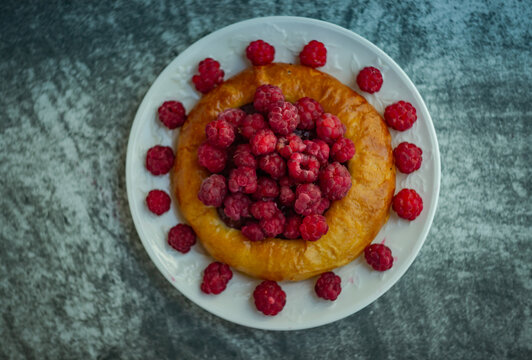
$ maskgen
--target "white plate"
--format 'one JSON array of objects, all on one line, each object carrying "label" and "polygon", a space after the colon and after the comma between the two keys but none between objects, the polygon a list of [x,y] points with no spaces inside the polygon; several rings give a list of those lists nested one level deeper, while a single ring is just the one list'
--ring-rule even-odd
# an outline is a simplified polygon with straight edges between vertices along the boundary
[{"label": "white plate", "polygon": [[[394,61],[376,46],[351,31],[323,21],[297,17],[267,17],[248,20],[228,26],[205,37],[193,44],[169,64],[152,85],[139,107],[131,130],[127,153],[126,176],[128,198],[133,219],[141,240],[149,255],[160,271],[181,293],[206,310],[227,320],[250,327],[274,330],[291,330],[309,328],[329,323],[353,314],[375,300],[390,288],[406,271],[418,253],[427,235],[435,213],[440,185],[440,158],[436,136],[428,110],[412,82]],[[316,39],[324,43],[328,50],[327,64],[321,70],[334,76],[363,95],[382,114],[385,106],[399,100],[409,101],[417,108],[418,120],[410,130],[401,133],[392,131],[393,147],[404,141],[414,142],[423,149],[423,162],[420,170],[408,176],[398,173],[396,186],[398,190],[406,187],[415,189],[423,198],[424,210],[415,221],[409,222],[399,219],[394,212],[373,242],[386,241],[396,259],[393,268],[383,273],[370,270],[362,256],[334,272],[342,277],[342,293],[334,303],[316,298],[313,290],[315,278],[295,283],[284,282],[280,284],[287,294],[287,302],[283,311],[274,317],[267,317],[256,311],[251,296],[253,289],[260,281],[234,271],[234,276],[223,293],[215,296],[202,294],[199,287],[203,270],[212,260],[199,243],[186,255],[173,251],[166,243],[167,231],[183,219],[176,208],[159,217],[152,215],[145,207],[145,195],[152,189],[163,189],[169,192],[169,176],[154,177],[144,167],[146,150],[158,144],[171,146],[179,131],[170,131],[162,126],[156,118],[156,110],[164,100],[180,100],[189,112],[200,97],[189,80],[196,71],[198,62],[207,57],[211,57],[219,61],[228,78],[249,66],[244,52],[248,42],[261,38],[276,47],[275,61],[297,63],[300,50],[310,40]],[[359,69],[372,65],[380,69],[384,78],[383,88],[376,95],[369,95],[358,90],[355,79]]]}]

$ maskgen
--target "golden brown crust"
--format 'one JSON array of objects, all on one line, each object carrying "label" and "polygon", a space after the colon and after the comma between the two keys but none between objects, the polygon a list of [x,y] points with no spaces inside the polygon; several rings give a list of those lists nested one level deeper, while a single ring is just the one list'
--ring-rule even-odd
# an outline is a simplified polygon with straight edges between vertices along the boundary
[{"label": "golden brown crust", "polygon": [[[283,280],[301,280],[346,264],[355,259],[374,238],[388,217],[391,200],[395,187],[395,177],[390,134],[381,117],[373,107],[361,96],[329,75],[304,66],[277,63],[265,66],[250,68],[230,79],[203,97],[189,114],[178,138],[176,163],[172,175],[173,192],[179,203],[181,212],[193,228],[207,251],[216,259],[252,276],[278,281]],[[198,147],[205,139],[204,129],[207,123],[215,119],[218,113],[228,108],[237,108],[252,102],[255,89],[262,84],[272,84],[281,88],[288,102],[294,102],[305,95],[315,99],[323,106],[325,111],[336,115],[347,127],[346,137],[350,138],[356,146],[356,155],[347,163],[352,179],[352,186],[347,196],[341,200],[334,202],[325,215],[329,226],[329,232],[314,243],[300,240],[267,239],[259,242],[250,242],[238,230],[227,227],[219,217],[215,208],[202,205],[197,196],[201,183],[208,174],[198,163],[196,153]]]}]

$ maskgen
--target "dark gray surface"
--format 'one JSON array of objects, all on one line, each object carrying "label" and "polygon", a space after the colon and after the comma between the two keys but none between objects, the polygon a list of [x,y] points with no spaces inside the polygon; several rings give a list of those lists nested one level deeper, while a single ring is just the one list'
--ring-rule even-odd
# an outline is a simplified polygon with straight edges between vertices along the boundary
[{"label": "dark gray surface", "polygon": [[[291,358],[385,359],[407,358],[532,359],[532,257],[531,162],[532,122],[531,5],[527,1],[433,3],[418,1],[377,3],[373,1],[313,5],[308,1],[267,1],[197,3],[121,1],[89,5],[53,1],[36,4],[2,1],[0,13],[0,358],[158,358],[162,359]],[[432,115],[442,154],[442,180],[440,201],[432,229],[418,258],[403,278],[380,299],[359,313],[327,326],[298,332],[268,332],[249,329],[220,320],[189,302],[162,277],[145,253],[130,218],[125,190],[124,169],[128,134],[138,104],[157,75],[175,56],[204,35],[239,20],[273,14],[314,17],[341,25],[369,39],[395,59],[417,86]]]}]

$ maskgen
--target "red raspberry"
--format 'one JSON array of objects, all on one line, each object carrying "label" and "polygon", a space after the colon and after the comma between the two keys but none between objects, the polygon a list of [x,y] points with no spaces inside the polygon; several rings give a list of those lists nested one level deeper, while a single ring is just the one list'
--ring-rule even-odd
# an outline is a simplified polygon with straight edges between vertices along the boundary
[{"label": "red raspberry", "polygon": [[328,230],[328,227],[325,216],[320,215],[312,214],[314,215],[305,216],[299,228],[302,238],[307,241],[317,241],[322,236],[326,234]]},{"label": "red raspberry", "polygon": [[243,235],[251,241],[259,241],[265,239],[265,235],[261,228],[259,224],[254,222],[248,222],[247,224],[242,227],[241,231]]},{"label": "red raspberry", "polygon": [[286,171],[286,164],[284,159],[277,153],[273,153],[262,156],[259,161],[259,167],[264,171],[270,175],[274,179],[278,179],[285,175]]},{"label": "red raspberry", "polygon": [[148,194],[146,198],[146,203],[149,210],[153,213],[159,216],[166,212],[170,209],[171,200],[169,195],[165,191],[161,190],[151,190]]},{"label": "red raspberry", "polygon": [[174,129],[183,125],[186,119],[186,114],[184,106],[180,102],[176,101],[165,101],[158,109],[158,113],[159,119],[166,127],[170,129]]},{"label": "red raspberry", "polygon": [[296,239],[300,237],[301,235],[299,229],[300,226],[302,221],[301,217],[296,215],[295,215],[288,217],[286,222],[285,227],[283,234],[284,237],[288,239]]},{"label": "red raspberry", "polygon": [[419,216],[423,209],[423,203],[422,199],[416,191],[412,189],[403,189],[394,196],[392,202],[392,206],[393,210],[397,213],[399,217],[412,221]]},{"label": "red raspberry", "polygon": [[320,203],[322,195],[320,189],[317,185],[310,183],[312,184],[302,184],[297,186],[296,191],[296,199],[294,205],[294,211],[299,214],[305,216],[317,213],[316,210]]},{"label": "red raspberry", "polygon": [[296,181],[290,177],[288,176],[283,176],[279,181],[279,185],[281,186],[285,186],[290,187],[296,185]]},{"label": "red raspberry", "polygon": [[250,217],[250,209],[251,201],[246,195],[239,193],[231,194],[226,196],[223,202],[224,206],[224,212],[226,216],[235,221],[239,221],[242,218]]},{"label": "red raspberry", "polygon": [[200,165],[206,168],[213,173],[218,173],[224,170],[227,160],[227,152],[224,150],[215,147],[208,143],[203,143],[198,149],[197,153],[198,157],[198,161]]},{"label": "red raspberry", "polygon": [[408,129],[412,127],[414,123],[417,119],[417,115],[416,110],[410,103],[404,101],[400,101],[386,107],[384,114],[384,118],[387,124],[392,128],[399,131],[403,131]]},{"label": "red raspberry", "polygon": [[260,220],[260,225],[264,233],[268,237],[274,237],[282,233],[283,233],[284,228],[286,220],[282,212],[278,211],[273,217],[268,218],[264,218]]},{"label": "red raspberry", "polygon": [[355,145],[350,139],[346,138],[339,138],[333,145],[331,149],[331,156],[333,160],[342,163],[346,162],[354,156],[355,152]]},{"label": "red raspberry", "polygon": [[279,211],[275,202],[271,201],[257,201],[251,205],[250,210],[252,215],[258,220],[271,218],[276,215]]},{"label": "red raspberry", "polygon": [[233,162],[236,167],[246,166],[248,167],[257,168],[257,161],[251,151],[251,148],[249,144],[239,144],[236,149],[233,155]]},{"label": "red raspberry", "polygon": [[361,90],[370,93],[374,93],[380,90],[383,83],[383,79],[380,70],[374,67],[364,67],[359,73],[356,79],[357,84]]},{"label": "red raspberry", "polygon": [[304,182],[308,183],[316,181],[320,167],[319,161],[313,156],[299,153],[293,153],[288,162],[288,170],[290,177],[299,182]]},{"label": "red raspberry", "polygon": [[300,137],[295,134],[290,134],[285,137],[279,137],[276,148],[277,152],[282,156],[287,159],[295,152],[302,152],[306,149],[306,145]]},{"label": "red raspberry", "polygon": [[278,284],[273,281],[267,280],[260,283],[255,289],[253,293],[254,301],[256,308],[265,315],[274,316],[278,314],[284,307],[286,303],[286,294]]},{"label": "red raspberry", "polygon": [[314,214],[323,215],[324,212],[329,208],[330,204],[330,200],[326,198],[322,198],[319,203],[315,208],[314,210]]},{"label": "red raspberry", "polygon": [[253,196],[256,199],[260,200],[266,198],[270,199],[275,198],[279,196],[279,187],[277,183],[273,179],[264,177],[259,177],[257,184],[257,189]]},{"label": "red raspberry", "polygon": [[332,301],[336,300],[341,291],[341,278],[332,272],[327,272],[321,274],[317,281],[315,285],[315,291],[318,296],[323,299]]},{"label": "red raspberry", "polygon": [[224,71],[220,69],[220,65],[219,62],[211,58],[206,58],[200,62],[198,66],[198,70],[199,74],[193,76],[192,80],[197,90],[202,93],[207,93],[218,85],[223,82]]},{"label": "red raspberry", "polygon": [[300,117],[300,122],[298,126],[299,129],[308,130],[314,129],[316,120],[324,113],[322,106],[315,100],[308,97],[304,97],[300,99],[295,103],[298,110]]},{"label": "red raspberry", "polygon": [[234,127],[229,123],[223,120],[214,120],[207,124],[205,129],[207,140],[210,144],[219,148],[223,149],[229,147],[233,142],[235,138],[235,134]]},{"label": "red raspberry", "polygon": [[245,118],[246,114],[243,110],[239,109],[230,108],[225,110],[219,114],[217,118],[218,120],[222,120],[227,122],[234,126],[235,128],[239,127],[243,119]]},{"label": "red raspberry", "polygon": [[191,248],[196,242],[196,235],[194,231],[190,226],[183,224],[178,224],[170,229],[167,239],[168,244],[174,249],[184,254],[189,252]]},{"label": "red raspberry", "polygon": [[402,142],[395,148],[393,152],[396,166],[402,173],[408,174],[413,172],[419,169],[421,165],[422,161],[422,150],[414,144],[406,142]]},{"label": "red raspberry", "polygon": [[328,160],[330,151],[329,145],[322,140],[318,139],[312,140],[305,140],[304,143],[306,147],[304,153],[314,156],[318,159],[319,163],[323,166],[328,164]]},{"label": "red raspberry", "polygon": [[271,107],[268,116],[269,124],[271,128],[276,134],[283,135],[287,135],[294,131],[297,127],[300,121],[300,120],[297,108],[289,102],[285,102],[279,106],[275,106]]},{"label": "red raspberry", "polygon": [[318,119],[316,123],[316,131],[318,138],[319,138],[330,144],[334,143],[338,139],[342,137],[346,133],[346,128],[336,116],[329,113],[323,113]]},{"label": "red raspberry", "polygon": [[275,135],[271,130],[267,129],[263,129],[256,132],[250,140],[251,150],[254,155],[262,155],[270,153],[274,151],[276,146],[277,141],[277,137]]},{"label": "red raspberry", "polygon": [[283,104],[285,100],[284,96],[280,88],[276,86],[270,85],[260,85],[255,92],[253,104],[255,109],[260,112],[265,113],[269,112],[270,108],[274,106],[279,106]]},{"label": "red raspberry", "polygon": [[273,46],[266,42],[262,40],[257,40],[250,43],[246,49],[246,54],[247,58],[251,61],[254,66],[258,66],[270,64],[274,60],[275,50]]},{"label": "red raspberry", "polygon": [[346,167],[337,162],[334,162],[321,171],[319,175],[319,185],[324,195],[331,201],[339,200],[346,196],[352,184],[350,174]]},{"label": "red raspberry", "polygon": [[281,186],[279,194],[279,202],[283,205],[288,207],[292,207],[296,198],[296,196],[293,190],[288,186]]},{"label": "red raspberry", "polygon": [[327,54],[327,50],[324,45],[324,44],[316,40],[312,40],[305,46],[299,55],[301,64],[307,66],[314,68],[323,66],[326,64]]},{"label": "red raspberry", "polygon": [[221,206],[227,192],[226,180],[224,176],[218,174],[214,174],[203,180],[202,184],[198,193],[198,198],[201,202],[207,206],[221,207]]},{"label": "red raspberry", "polygon": [[391,268],[394,260],[392,254],[391,250],[386,246],[382,244],[372,244],[367,247],[364,251],[365,258],[367,262],[374,270],[381,271],[385,271]]},{"label": "red raspberry", "polygon": [[231,170],[229,177],[228,184],[229,190],[234,193],[238,192],[242,192],[247,194],[251,194],[255,192],[257,188],[257,177],[255,169],[251,167],[243,166]]},{"label": "red raspberry", "polygon": [[149,172],[154,175],[160,175],[167,174],[173,166],[175,157],[173,151],[171,147],[161,146],[158,145],[151,148],[147,151],[146,160],[146,167]]},{"label": "red raspberry", "polygon": [[240,132],[245,138],[250,139],[257,131],[269,128],[267,123],[262,115],[258,113],[250,114],[245,116],[241,123],[240,128]]},{"label": "red raspberry", "polygon": [[227,284],[233,276],[232,272],[228,265],[218,262],[213,262],[206,267],[204,271],[203,280],[200,287],[203,292],[207,294],[218,294],[222,292],[226,289]]}]

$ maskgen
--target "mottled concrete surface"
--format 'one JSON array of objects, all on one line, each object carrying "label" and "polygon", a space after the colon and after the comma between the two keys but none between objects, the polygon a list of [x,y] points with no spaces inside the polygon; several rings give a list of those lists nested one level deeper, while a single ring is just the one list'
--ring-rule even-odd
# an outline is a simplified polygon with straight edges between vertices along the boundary
[{"label": "mottled concrete surface", "polygon": [[[113,1],[81,5],[74,1],[0,2],[0,358],[197,359],[266,359],[295,358],[380,359],[407,358],[532,359],[532,250],[531,169],[532,118],[531,3],[526,1],[473,1],[452,3],[415,1],[317,3],[306,1],[216,1],[211,3],[148,1]],[[252,330],[223,321],[190,303],[161,276],[144,251],[129,214],[124,177],[126,144],[133,117],[141,99],[159,72],[180,52],[201,37],[221,27],[243,19],[273,14],[306,16],[327,20],[355,31],[381,47],[398,62],[417,85],[433,117],[442,156],[442,181],[440,203],[431,231],[418,259],[397,285],[366,309],[341,321],[315,329],[285,333]]]}]

